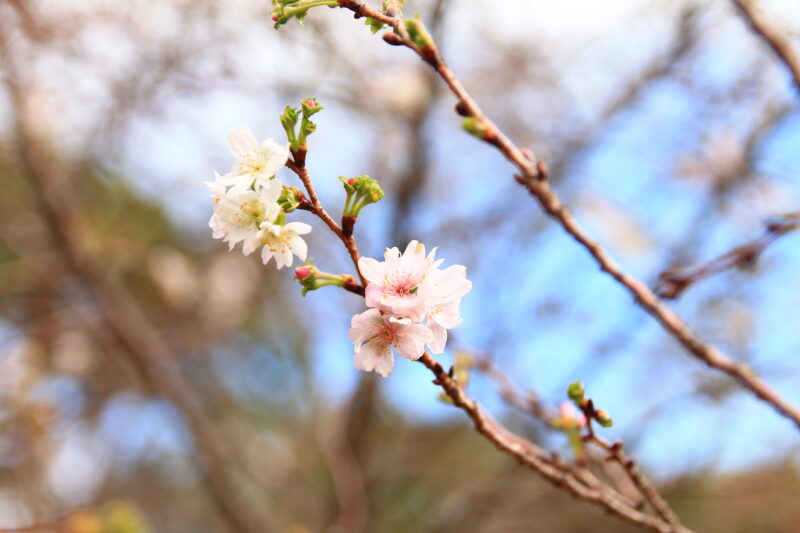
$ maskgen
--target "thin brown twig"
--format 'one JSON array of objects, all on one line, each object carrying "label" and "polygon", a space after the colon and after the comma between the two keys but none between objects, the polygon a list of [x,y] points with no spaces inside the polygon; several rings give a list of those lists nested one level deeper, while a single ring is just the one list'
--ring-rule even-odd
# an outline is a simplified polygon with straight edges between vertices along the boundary
[{"label": "thin brown twig", "polygon": [[643,309],[657,320],[668,333],[684,346],[686,350],[707,365],[728,375],[791,421],[800,429],[800,410],[784,398],[764,381],[748,366],[734,360],[714,346],[705,342],[644,283],[623,270],[603,247],[586,233],[560,199],[557,193],[549,187],[547,164],[542,160],[537,160],[530,151],[519,148],[487,117],[442,58],[433,41],[421,48],[413,43],[400,16],[389,16],[365,5],[357,0],[339,0],[339,5],[354,12],[357,19],[365,16],[381,21],[393,28],[394,32],[384,36],[385,41],[410,48],[424,61],[432,66],[457,98],[456,110],[460,114],[471,118],[481,126],[481,138],[498,149],[520,172],[515,177],[536,199],[545,213],[553,219],[575,240],[588,251],[600,268],[625,288]]},{"label": "thin brown twig", "polygon": [[769,245],[788,233],[796,230],[800,225],[800,211],[780,216],[772,217],[765,221],[765,228],[762,235],[719,256],[706,263],[691,269],[669,269],[659,275],[659,282],[655,290],[660,297],[670,299],[676,299],[687,289],[697,283],[714,275],[733,268],[752,268]]},{"label": "thin brown twig", "polygon": [[[528,390],[523,393],[513,381],[495,365],[491,358],[483,354],[471,353],[477,370],[483,373],[491,380],[505,401],[517,409],[545,422],[551,427],[555,425],[558,416],[554,407],[544,403],[535,392]],[[583,437],[584,442],[596,445],[608,454],[607,458],[619,464],[642,496],[663,519],[672,524],[679,524],[678,518],[649,479],[640,472],[635,461],[624,452],[622,441],[617,441],[613,444],[596,434],[591,424],[591,419],[587,417],[587,423],[588,433]]]},{"label": "thin brown twig", "polygon": [[676,533],[688,533],[690,530],[680,525],[669,522],[659,516],[652,516],[636,509],[635,505],[614,491],[603,485],[585,471],[580,473],[552,460],[543,449],[513,433],[484,413],[478,404],[468,396],[463,389],[431,355],[425,352],[419,360],[423,364],[436,376],[435,384],[441,386],[457,407],[464,411],[472,421],[476,430],[494,444],[500,450],[513,456],[523,465],[534,470],[556,486],[564,488],[578,498],[598,504],[622,519],[654,531]]},{"label": "thin brown twig", "polygon": [[[286,166],[294,172],[303,183],[309,195],[310,201],[305,207],[323,221],[342,242],[347,250],[361,281],[361,292],[367,285],[367,281],[361,273],[358,267],[358,260],[360,256],[353,234],[347,235],[339,225],[327,212],[324,208],[317,195],[303,158],[296,158],[287,161]],[[344,286],[349,291],[358,293],[359,289],[351,284]]]},{"label": "thin brown twig", "polygon": [[796,89],[800,92],[800,55],[792,43],[760,10],[752,0],[732,0],[747,23],[765,42],[788,69],[791,75]]},{"label": "thin brown twig", "polygon": [[522,412],[529,414],[551,426],[553,425],[557,417],[556,410],[543,402],[535,392],[527,390],[523,393],[512,380],[495,365],[491,358],[485,355],[470,352],[475,361],[475,368],[484,374],[493,384],[504,400],[510,405]]},{"label": "thin brown twig", "polygon": [[[639,491],[658,514],[666,521],[673,524],[679,524],[678,518],[653,484],[639,469],[635,460],[630,457],[624,452],[622,441],[618,440],[612,443],[592,432],[584,441],[596,445],[608,453],[608,459],[618,463],[623,469]],[[587,421],[590,426],[591,421]]]}]

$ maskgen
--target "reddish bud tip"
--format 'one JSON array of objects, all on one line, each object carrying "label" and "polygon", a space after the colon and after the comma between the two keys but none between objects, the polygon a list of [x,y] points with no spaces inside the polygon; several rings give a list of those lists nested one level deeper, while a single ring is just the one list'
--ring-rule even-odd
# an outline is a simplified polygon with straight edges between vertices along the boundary
[{"label": "reddish bud tip", "polygon": [[400,46],[404,44],[403,39],[399,35],[389,32],[385,32],[382,37],[385,42],[393,46]]},{"label": "reddish bud tip", "polygon": [[277,16],[272,16],[272,21],[277,22],[278,18]]},{"label": "reddish bud tip", "polygon": [[302,266],[295,269],[295,279],[303,279],[312,275],[311,267],[307,266]]},{"label": "reddish bud tip", "polygon": [[355,178],[351,178],[347,180],[347,182],[349,185],[353,185],[355,182]]},{"label": "reddish bud tip", "polygon": [[307,105],[307,106],[312,108],[316,107],[316,103],[313,100],[309,99],[304,103]]},{"label": "reddish bud tip", "polygon": [[471,111],[467,105],[463,100],[459,100],[455,106],[455,111],[461,116],[467,117],[472,115]]}]

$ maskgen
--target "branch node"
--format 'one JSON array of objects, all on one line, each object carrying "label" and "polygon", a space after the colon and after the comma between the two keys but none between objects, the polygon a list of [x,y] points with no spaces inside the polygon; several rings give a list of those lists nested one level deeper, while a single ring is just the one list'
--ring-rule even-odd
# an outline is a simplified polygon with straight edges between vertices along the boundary
[{"label": "branch node", "polygon": [[470,108],[464,100],[460,100],[455,104],[454,108],[457,114],[461,116],[466,117],[473,116],[472,110]]},{"label": "branch node", "polygon": [[386,32],[382,34],[382,39],[388,44],[394,46],[402,46],[406,44],[406,41],[399,35],[395,33],[391,32]]}]

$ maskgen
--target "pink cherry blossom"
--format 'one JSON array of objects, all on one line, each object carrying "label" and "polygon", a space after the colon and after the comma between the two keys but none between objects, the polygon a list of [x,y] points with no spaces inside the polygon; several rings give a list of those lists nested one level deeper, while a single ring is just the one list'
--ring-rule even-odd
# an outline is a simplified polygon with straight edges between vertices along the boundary
[{"label": "pink cherry blossom", "polygon": [[384,255],[386,261],[380,262],[371,258],[363,257],[359,259],[359,269],[369,283],[366,288],[365,297],[367,306],[377,308],[386,313],[409,318],[415,321],[422,321],[425,313],[425,302],[417,292],[429,271],[437,264],[433,259],[435,249],[426,257],[425,246],[414,239],[408,245],[402,255],[397,248],[387,249]]},{"label": "pink cherry blossom", "polygon": [[584,414],[578,411],[574,404],[568,401],[564,401],[560,406],[559,413],[562,424],[568,427],[582,427],[586,425],[586,418]]},{"label": "pink cherry blossom", "polygon": [[383,314],[377,309],[370,309],[364,312],[353,316],[351,322],[351,328],[348,333],[349,338],[353,340],[355,349],[354,364],[357,369],[367,371],[374,371],[386,378],[392,371],[394,364],[393,346],[401,356],[413,360],[419,359],[424,352],[425,345],[433,342],[433,335],[427,326],[413,322],[407,318]]},{"label": "pink cherry blossom", "polygon": [[459,265],[453,265],[443,270],[434,268],[428,275],[418,290],[418,294],[424,301],[428,325],[434,335],[434,343],[430,345],[431,351],[437,354],[443,352],[447,339],[447,329],[451,329],[459,325],[462,321],[459,310],[459,304],[462,297],[471,290],[472,283],[466,279],[466,267]]}]

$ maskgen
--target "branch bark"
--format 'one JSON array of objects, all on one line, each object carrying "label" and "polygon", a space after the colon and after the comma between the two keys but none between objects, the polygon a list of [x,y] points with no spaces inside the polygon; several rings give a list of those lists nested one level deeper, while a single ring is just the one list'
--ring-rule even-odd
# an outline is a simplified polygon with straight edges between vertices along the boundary
[{"label": "branch bark", "polygon": [[601,270],[616,280],[635,300],[643,309],[660,323],[664,330],[679,342],[688,352],[707,365],[728,375],[791,421],[800,429],[800,410],[784,398],[757,375],[745,364],[737,362],[714,346],[705,342],[675,313],[664,304],[654,292],[641,281],[623,270],[603,247],[586,233],[560,199],[558,194],[549,186],[547,164],[542,160],[537,160],[530,151],[518,147],[488,118],[442,58],[433,41],[421,48],[413,43],[400,15],[390,16],[367,6],[357,0],[339,0],[340,6],[354,12],[356,18],[369,17],[383,22],[393,28],[391,44],[408,47],[433,68],[457,98],[456,108],[459,114],[471,118],[481,126],[480,138],[498,149],[503,155],[520,172],[514,177],[537,201],[542,209],[591,255]]},{"label": "branch bark", "polygon": [[765,42],[789,71],[796,89],[800,92],[800,55],[789,39],[765,16],[752,0],[731,0],[747,23]]}]

